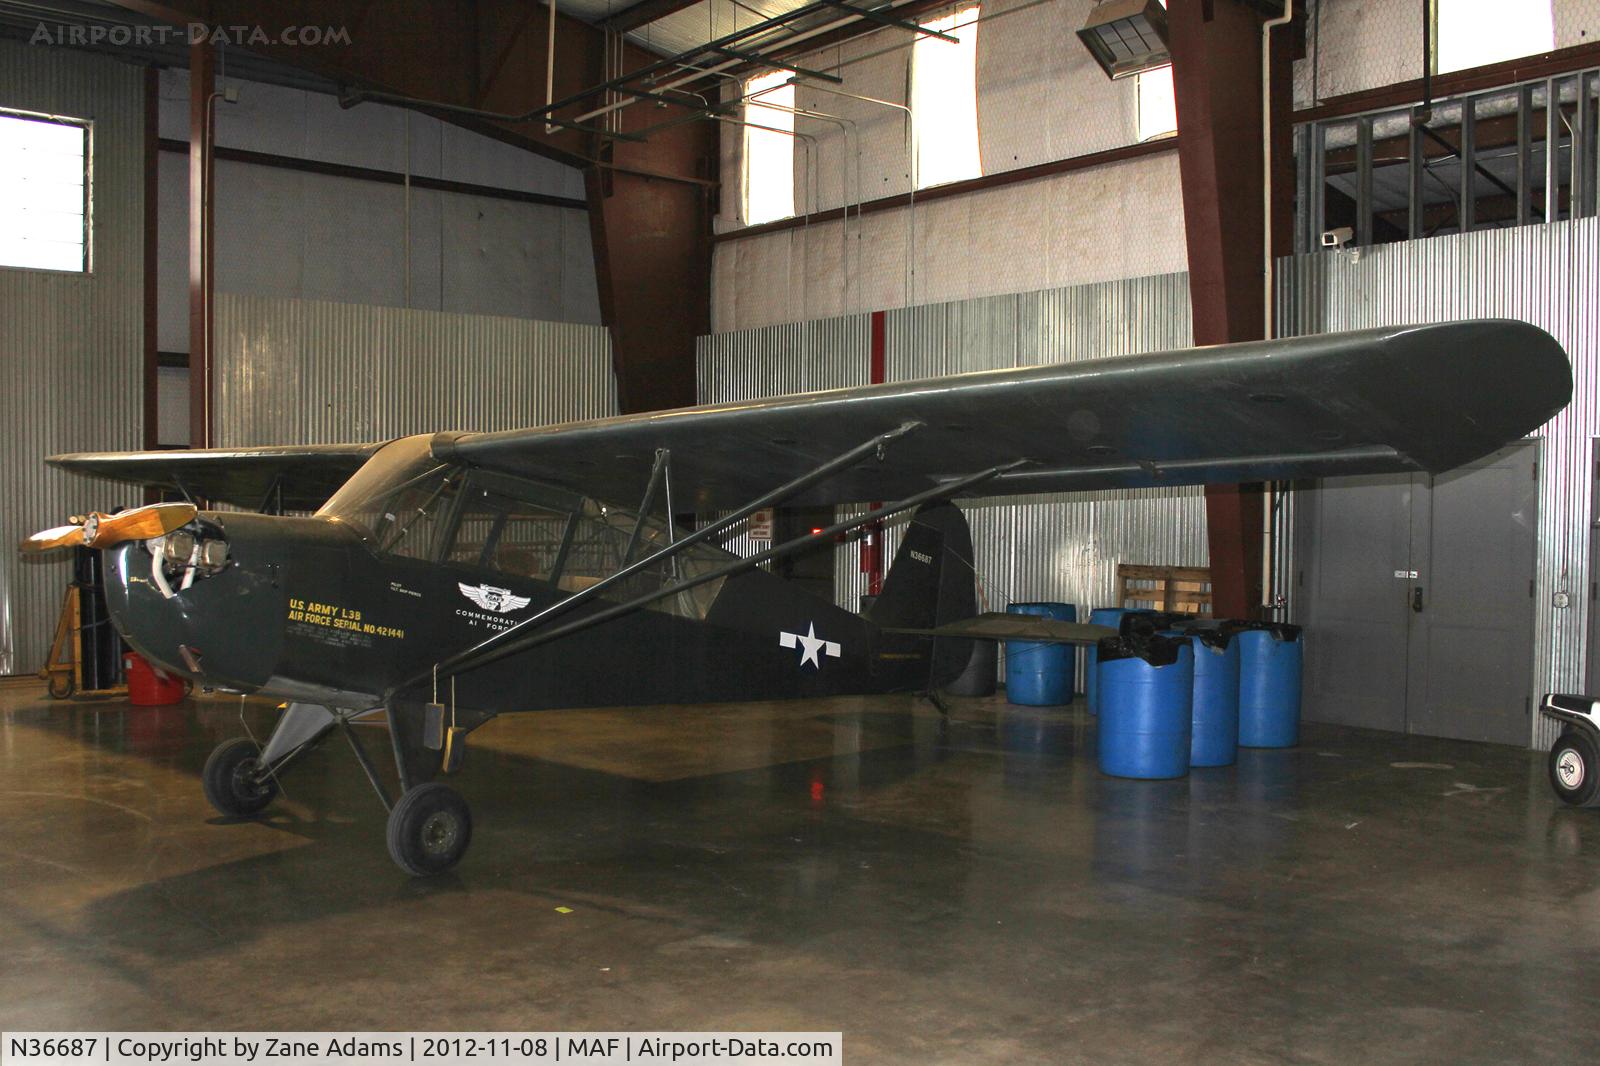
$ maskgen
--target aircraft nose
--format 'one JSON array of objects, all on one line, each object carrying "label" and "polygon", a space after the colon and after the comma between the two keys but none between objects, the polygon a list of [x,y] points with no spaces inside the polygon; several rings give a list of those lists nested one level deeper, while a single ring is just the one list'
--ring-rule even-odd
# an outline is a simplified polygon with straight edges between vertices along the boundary
[{"label": "aircraft nose", "polygon": [[205,512],[189,525],[154,538],[126,541],[106,550],[105,593],[113,624],[135,650],[158,665],[204,686],[250,692],[271,678],[279,656],[286,599],[279,587],[274,541],[260,524],[271,519]]}]

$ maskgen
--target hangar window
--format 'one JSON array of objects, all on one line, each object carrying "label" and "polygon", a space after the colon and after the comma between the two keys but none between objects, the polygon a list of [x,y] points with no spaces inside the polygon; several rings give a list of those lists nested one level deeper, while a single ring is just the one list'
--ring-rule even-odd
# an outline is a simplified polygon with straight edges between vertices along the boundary
[{"label": "hangar window", "polygon": [[0,266],[85,273],[90,267],[89,252],[90,187],[89,172],[91,126],[87,121],[19,112],[0,111]]},{"label": "hangar window", "polygon": [[790,71],[779,70],[748,79],[745,84],[743,160],[743,217],[746,224],[754,225],[790,217],[795,214],[793,112],[795,85],[785,83],[793,77]]},{"label": "hangar window", "polygon": [[1138,140],[1142,142],[1176,133],[1177,121],[1172,66],[1168,66],[1136,75]]},{"label": "hangar window", "polygon": [[979,7],[971,6],[920,24],[925,28],[957,38],[955,42],[923,34],[913,44],[911,67],[911,106],[913,112],[916,186],[920,188],[978,177],[982,173],[976,97],[976,65]]},{"label": "hangar window", "polygon": [[1555,42],[1552,0],[1435,0],[1435,17],[1437,21],[1436,70],[1442,73],[1509,60],[1553,50]]}]

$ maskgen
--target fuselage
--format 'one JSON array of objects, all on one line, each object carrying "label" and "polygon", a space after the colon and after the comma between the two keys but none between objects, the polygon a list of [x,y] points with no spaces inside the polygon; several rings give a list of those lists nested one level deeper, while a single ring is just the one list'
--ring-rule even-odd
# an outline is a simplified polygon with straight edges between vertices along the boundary
[{"label": "fuselage", "polygon": [[[280,517],[230,512],[204,512],[200,521],[227,539],[228,565],[183,587],[176,573],[163,585],[152,576],[156,561],[147,542],[127,542],[107,552],[107,597],[113,621],[133,648],[165,668],[212,688],[265,694],[351,709],[380,705],[401,685],[450,655],[474,646],[572,594],[570,587],[444,557],[413,558],[383,551],[349,523],[330,517]],[[569,707],[763,699],[904,690],[928,684],[927,642],[884,634],[878,627],[760,569],[725,578],[706,595],[679,594],[663,607],[645,608],[461,674],[454,695],[461,705],[491,712]],[[598,597],[561,618],[564,623],[617,602]]]}]

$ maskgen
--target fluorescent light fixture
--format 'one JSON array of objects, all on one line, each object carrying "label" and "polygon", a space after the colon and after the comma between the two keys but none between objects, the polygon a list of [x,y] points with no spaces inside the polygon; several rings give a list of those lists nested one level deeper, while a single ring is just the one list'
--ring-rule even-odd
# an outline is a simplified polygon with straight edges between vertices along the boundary
[{"label": "fluorescent light fixture", "polygon": [[1115,80],[1170,64],[1166,11],[1160,0],[1103,0],[1095,6],[1078,35],[1107,75]]}]

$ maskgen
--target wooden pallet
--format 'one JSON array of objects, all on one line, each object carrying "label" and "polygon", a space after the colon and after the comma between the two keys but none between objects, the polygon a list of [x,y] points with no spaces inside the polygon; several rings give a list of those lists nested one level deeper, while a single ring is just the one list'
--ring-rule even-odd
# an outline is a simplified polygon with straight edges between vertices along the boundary
[{"label": "wooden pallet", "polygon": [[1202,567],[1180,567],[1119,564],[1117,568],[1118,606],[1130,609],[1145,609],[1207,617],[1212,617],[1212,595],[1209,569]]}]

